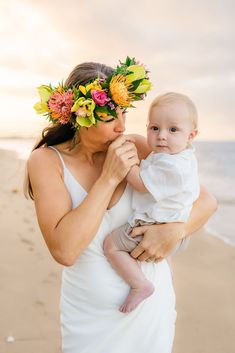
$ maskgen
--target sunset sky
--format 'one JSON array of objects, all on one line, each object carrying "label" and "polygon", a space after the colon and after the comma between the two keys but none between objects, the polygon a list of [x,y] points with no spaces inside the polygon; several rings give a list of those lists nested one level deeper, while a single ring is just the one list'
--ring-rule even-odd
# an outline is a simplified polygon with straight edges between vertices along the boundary
[{"label": "sunset sky", "polygon": [[0,0],[0,26],[1,30],[0,83],[1,116],[0,137],[13,136],[36,136],[46,124],[43,117],[36,115],[32,107],[38,99],[37,86],[50,83],[57,85],[60,81],[65,79],[74,66],[85,61],[95,61],[104,63],[115,67],[119,60],[124,60],[127,55],[135,57],[146,65],[150,72],[150,78],[153,83],[153,88],[145,102],[139,102],[129,114],[127,120],[127,132],[135,132],[145,134],[145,124],[148,107],[153,97],[162,92],[175,91],[189,95],[197,106],[199,115],[199,139],[235,140],[235,101],[234,97],[235,87],[235,50],[234,1],[230,0],[172,0],[147,0],[143,1],[123,0],[116,1],[100,0],[95,1],[65,0]]}]

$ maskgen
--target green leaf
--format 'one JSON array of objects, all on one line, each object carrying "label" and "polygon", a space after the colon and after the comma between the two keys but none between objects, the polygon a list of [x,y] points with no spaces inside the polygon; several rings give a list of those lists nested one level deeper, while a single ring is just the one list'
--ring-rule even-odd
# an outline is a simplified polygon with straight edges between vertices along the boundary
[{"label": "green leaf", "polygon": [[108,115],[110,115],[116,118],[117,118],[117,114],[116,109],[113,109],[112,111],[111,107],[109,110],[108,108]]},{"label": "green leaf", "polygon": [[108,113],[108,109],[107,106],[100,106],[96,105],[96,109],[94,109],[98,112],[104,113]]}]

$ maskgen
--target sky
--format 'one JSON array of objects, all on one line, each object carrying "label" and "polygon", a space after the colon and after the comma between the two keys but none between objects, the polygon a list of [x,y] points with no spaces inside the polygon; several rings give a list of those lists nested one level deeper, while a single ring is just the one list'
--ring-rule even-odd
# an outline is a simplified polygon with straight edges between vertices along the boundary
[{"label": "sky", "polygon": [[33,106],[39,99],[36,87],[42,84],[57,84],[66,78],[75,65],[85,61],[101,62],[114,67],[128,55],[137,59],[148,68],[153,87],[144,102],[137,102],[136,108],[129,111],[127,119],[127,132],[139,133],[145,136],[145,127],[148,108],[152,99],[160,93],[171,91],[181,92],[189,96],[197,106],[199,117],[199,140],[235,140],[235,101],[234,97],[235,87],[235,28],[234,24],[235,4],[233,0],[163,0],[128,1],[86,0],[0,0],[0,104],[1,108],[0,125],[0,137],[25,137],[38,136],[43,128],[47,125],[43,117],[34,113]]}]

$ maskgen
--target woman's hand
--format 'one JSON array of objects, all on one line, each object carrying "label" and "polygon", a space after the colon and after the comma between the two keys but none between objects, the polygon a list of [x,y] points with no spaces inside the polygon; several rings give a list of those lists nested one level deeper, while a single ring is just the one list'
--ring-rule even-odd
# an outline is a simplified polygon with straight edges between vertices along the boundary
[{"label": "woman's hand", "polygon": [[119,184],[125,177],[133,165],[139,164],[139,160],[136,147],[134,143],[134,140],[127,136],[121,135],[114,141],[109,146],[103,168],[102,174],[106,176],[110,180],[114,182],[115,184]]},{"label": "woman's hand", "polygon": [[176,223],[169,223],[135,227],[129,235],[133,237],[143,235],[143,239],[135,249],[131,253],[132,257],[141,261],[149,260],[154,261],[159,261],[165,258],[167,255],[185,235],[185,224],[178,222]]}]

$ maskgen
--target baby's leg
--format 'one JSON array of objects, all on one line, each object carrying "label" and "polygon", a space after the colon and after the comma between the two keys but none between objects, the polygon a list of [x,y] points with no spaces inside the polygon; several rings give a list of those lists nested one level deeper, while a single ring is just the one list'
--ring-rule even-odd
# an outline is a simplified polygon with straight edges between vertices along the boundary
[{"label": "baby's leg", "polygon": [[[115,243],[112,238],[112,233],[105,238],[104,244],[104,252],[110,262],[112,266],[123,279],[129,284],[131,288],[129,293],[125,301],[119,309],[122,313],[133,311],[137,306],[137,305],[153,293],[154,287],[152,283],[146,279],[139,266],[136,260],[131,257],[128,252],[119,249]],[[135,244],[133,248],[136,246]]]}]

